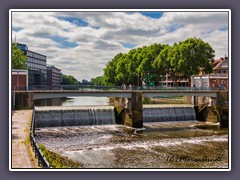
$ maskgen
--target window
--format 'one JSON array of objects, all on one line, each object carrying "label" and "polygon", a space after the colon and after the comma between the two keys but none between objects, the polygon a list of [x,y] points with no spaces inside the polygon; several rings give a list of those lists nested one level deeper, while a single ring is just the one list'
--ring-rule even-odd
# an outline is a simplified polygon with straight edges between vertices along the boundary
[{"label": "window", "polygon": [[222,63],[222,67],[228,67],[228,63]]}]

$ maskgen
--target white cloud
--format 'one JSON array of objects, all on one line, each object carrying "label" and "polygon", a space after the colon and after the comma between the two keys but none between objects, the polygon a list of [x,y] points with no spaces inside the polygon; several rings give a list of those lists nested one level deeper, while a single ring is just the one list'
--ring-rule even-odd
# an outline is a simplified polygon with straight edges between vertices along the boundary
[{"label": "white cloud", "polygon": [[[219,30],[228,27],[228,14],[225,12],[165,12],[162,17],[158,19],[147,17],[139,13],[113,12],[12,12],[12,24],[13,30],[18,28],[19,30],[13,31],[12,35],[17,37],[17,42],[26,43],[30,50],[38,52],[47,56],[48,63],[62,69],[63,73],[73,75],[80,80],[85,79],[89,80],[93,77],[103,74],[103,69],[106,63],[110,60],[117,54],[121,52],[125,53],[131,49],[123,47],[123,43],[135,44],[137,47],[145,45],[149,45],[155,43],[172,44],[194,36],[201,38],[212,46],[216,52],[216,58],[223,56],[228,53],[228,31]],[[68,46],[70,44],[73,46]]]}]

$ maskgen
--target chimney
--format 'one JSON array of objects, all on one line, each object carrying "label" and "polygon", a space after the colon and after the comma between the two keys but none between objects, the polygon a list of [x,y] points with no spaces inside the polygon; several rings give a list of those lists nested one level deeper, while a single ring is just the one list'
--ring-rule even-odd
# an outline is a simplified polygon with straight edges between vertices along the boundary
[{"label": "chimney", "polygon": [[223,59],[228,60],[228,58],[226,54],[225,53],[225,58]]}]

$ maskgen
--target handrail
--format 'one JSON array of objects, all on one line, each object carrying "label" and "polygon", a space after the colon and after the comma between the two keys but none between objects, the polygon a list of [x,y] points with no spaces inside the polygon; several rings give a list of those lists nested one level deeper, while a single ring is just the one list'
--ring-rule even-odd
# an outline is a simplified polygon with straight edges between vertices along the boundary
[{"label": "handrail", "polygon": [[34,106],[33,111],[32,118],[30,126],[30,143],[33,150],[35,154],[35,158],[39,159],[38,160],[38,165],[42,167],[43,168],[51,168],[50,165],[44,156],[35,139],[35,117],[34,119],[35,115],[35,108]]},{"label": "handrail", "polygon": [[[127,86],[124,88],[120,86],[111,86],[91,85],[48,85],[31,85],[27,87],[25,86],[16,86],[15,90],[16,92],[21,91],[25,91],[44,90],[69,90],[88,91],[102,91],[121,90],[142,90],[140,91],[149,90],[188,90],[192,91],[197,90],[227,90],[227,89],[216,87],[196,87],[182,86],[184,87],[178,86],[174,87],[158,86],[133,86],[129,87]],[[11,90],[14,91],[14,89]]]}]

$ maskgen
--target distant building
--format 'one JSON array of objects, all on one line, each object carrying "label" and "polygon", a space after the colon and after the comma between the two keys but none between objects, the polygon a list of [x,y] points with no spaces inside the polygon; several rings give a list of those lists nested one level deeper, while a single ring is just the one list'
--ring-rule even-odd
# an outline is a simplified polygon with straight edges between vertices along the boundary
[{"label": "distant building", "polygon": [[61,70],[57,68],[54,66],[47,66],[47,85],[54,87],[55,85],[55,87],[60,86],[62,79],[62,75]]},{"label": "distant building", "polygon": [[18,43],[18,47],[23,51],[26,56],[27,54],[27,59],[28,75],[28,82],[29,86],[36,85],[47,85],[47,68],[46,64],[47,60],[47,56],[41,54],[33,51],[28,50],[28,46],[26,44],[22,44]]},{"label": "distant building", "polygon": [[168,74],[162,78],[161,79],[159,82],[159,85],[165,87],[174,87],[176,86],[181,87],[185,87],[189,86],[189,80],[180,76],[179,75],[179,80],[176,85],[175,82],[172,77],[172,76]]},{"label": "distant building", "polygon": [[12,69],[12,83],[11,81],[12,85],[11,83],[12,90],[28,90],[28,70],[14,69]]},{"label": "distant building", "polygon": [[228,61],[229,63],[228,57],[225,56],[224,58],[216,59],[214,62],[213,73],[209,74],[204,74],[193,76],[191,80],[191,85],[192,87],[201,88],[223,89],[228,89]]},{"label": "distant building", "polygon": [[228,74],[228,61],[229,63],[228,57],[225,56],[224,59],[222,56],[221,58],[214,61],[214,63],[213,74],[217,74],[226,75]]}]

